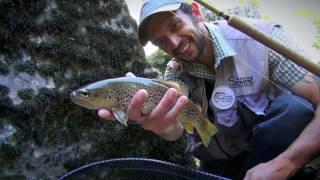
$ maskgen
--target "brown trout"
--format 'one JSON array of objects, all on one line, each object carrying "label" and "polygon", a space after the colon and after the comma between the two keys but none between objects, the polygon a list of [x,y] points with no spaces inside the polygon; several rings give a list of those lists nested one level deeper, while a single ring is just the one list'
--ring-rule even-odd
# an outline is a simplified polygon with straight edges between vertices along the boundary
[{"label": "brown trout", "polygon": [[[167,81],[143,78],[139,77],[122,77],[120,78],[108,79],[89,84],[72,92],[70,96],[71,100],[76,104],[89,109],[93,109],[97,110],[103,108],[111,110],[115,118],[121,123],[127,126],[128,118],[125,113],[127,107],[133,96],[138,90],[143,89],[147,90],[149,96],[144,105],[141,113],[148,114],[156,107],[169,88],[174,87],[178,92],[178,97],[180,97],[179,89],[179,85],[175,83]],[[189,99],[186,108],[179,114],[178,118],[189,133],[192,133],[194,128],[195,128],[201,138],[204,145],[207,146],[210,142],[212,137],[216,134],[217,130],[215,126],[203,115],[200,108]]]}]

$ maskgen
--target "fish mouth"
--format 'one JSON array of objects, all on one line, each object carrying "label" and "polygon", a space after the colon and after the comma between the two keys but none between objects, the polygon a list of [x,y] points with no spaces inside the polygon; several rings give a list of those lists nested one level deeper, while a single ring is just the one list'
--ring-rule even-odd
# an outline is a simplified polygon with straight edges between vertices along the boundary
[{"label": "fish mouth", "polygon": [[81,97],[76,96],[76,92],[75,91],[71,93],[70,96],[70,100],[74,103],[80,106],[84,107],[88,109],[93,109],[93,110],[95,109],[93,105],[87,101],[83,99],[79,98]]}]

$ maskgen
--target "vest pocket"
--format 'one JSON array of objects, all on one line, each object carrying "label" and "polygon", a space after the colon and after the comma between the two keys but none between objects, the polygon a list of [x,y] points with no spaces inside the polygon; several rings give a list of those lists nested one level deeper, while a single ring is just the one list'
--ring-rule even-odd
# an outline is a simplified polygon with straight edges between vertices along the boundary
[{"label": "vest pocket", "polygon": [[237,112],[235,108],[231,108],[233,109],[224,110],[222,111],[216,110],[216,120],[220,126],[221,124],[223,128],[231,128],[237,123],[238,119],[238,117]]}]

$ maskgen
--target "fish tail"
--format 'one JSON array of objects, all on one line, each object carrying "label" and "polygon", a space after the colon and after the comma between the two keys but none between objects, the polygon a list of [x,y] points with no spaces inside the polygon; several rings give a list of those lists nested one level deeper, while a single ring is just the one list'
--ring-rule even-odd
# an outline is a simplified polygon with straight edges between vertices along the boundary
[{"label": "fish tail", "polygon": [[198,127],[196,127],[197,131],[201,138],[203,143],[207,148],[213,136],[217,133],[217,129],[216,126],[211,123],[205,116],[201,116],[201,119]]}]

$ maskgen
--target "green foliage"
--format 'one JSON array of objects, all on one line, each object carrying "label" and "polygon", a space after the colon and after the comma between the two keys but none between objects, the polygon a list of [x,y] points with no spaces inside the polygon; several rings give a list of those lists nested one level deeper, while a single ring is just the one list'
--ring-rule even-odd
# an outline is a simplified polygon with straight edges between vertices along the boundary
[{"label": "green foliage", "polygon": [[312,10],[308,9],[300,9],[302,10],[298,10],[296,13],[297,16],[306,17],[311,17],[314,25],[315,25],[315,26],[317,30],[317,34],[315,40],[313,44],[313,48],[314,47],[318,49],[320,49],[320,17],[315,14]]},{"label": "green foliage", "polygon": [[254,7],[259,8],[260,8],[260,3],[261,5],[260,0],[251,0],[251,3]]},{"label": "green foliage", "polygon": [[317,36],[317,40],[314,42],[313,47],[318,48],[316,49],[320,49],[320,36]]},{"label": "green foliage", "polygon": [[314,17],[313,20],[314,25],[316,26],[317,32],[316,39],[313,45],[313,47],[314,47],[320,50],[320,17]]},{"label": "green foliage", "polygon": [[296,14],[297,16],[304,17],[310,17],[314,16],[314,13],[309,9],[301,9],[297,11]]},{"label": "green foliage", "polygon": [[272,18],[272,16],[268,15],[263,15],[261,19],[266,20],[271,20]]},{"label": "green foliage", "polygon": [[237,3],[241,4],[245,4],[244,3],[245,0],[237,0]]},{"label": "green foliage", "polygon": [[159,49],[157,51],[153,53],[149,56],[147,58],[147,62],[148,62],[154,67],[159,70],[163,75],[166,68],[166,64],[170,61],[169,60],[172,58],[166,54],[163,50]]},{"label": "green foliage", "polygon": [[247,3],[251,4],[252,5],[257,8],[260,8],[260,3],[261,5],[260,0],[240,0],[236,0],[236,1],[238,4],[242,4],[242,5],[246,3],[246,2],[247,1]]}]

